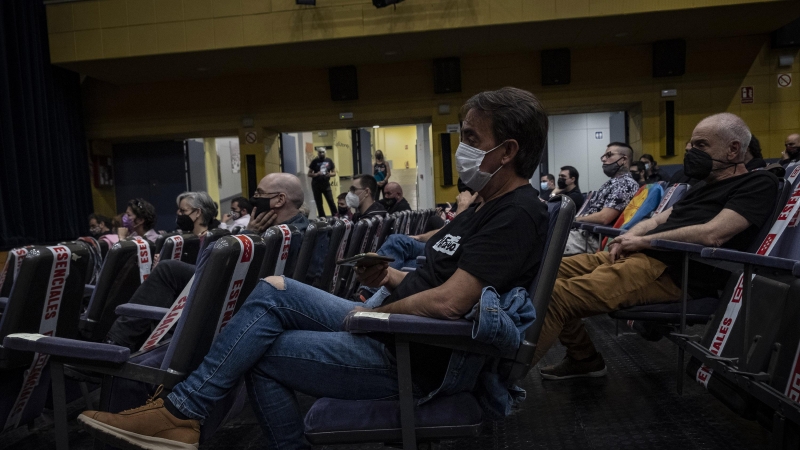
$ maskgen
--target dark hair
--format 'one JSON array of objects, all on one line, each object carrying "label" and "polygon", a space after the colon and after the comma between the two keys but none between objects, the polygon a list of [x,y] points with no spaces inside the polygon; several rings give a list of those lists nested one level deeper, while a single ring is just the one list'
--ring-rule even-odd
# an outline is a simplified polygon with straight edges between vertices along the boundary
[{"label": "dark hair", "polygon": [[657,165],[657,164],[653,156],[649,154],[643,154],[639,159],[644,158],[650,161],[651,165]]},{"label": "dark hair", "polygon": [[[382,151],[383,150],[378,149],[375,153],[376,160],[384,160],[384,155]],[[380,158],[378,158],[378,155],[380,155]]]},{"label": "dark hair", "polygon": [[366,188],[370,189],[370,192],[373,196],[377,189],[377,182],[373,176],[369,174],[361,174],[353,177],[353,180],[363,180],[360,183],[362,187],[366,189]]},{"label": "dark hair", "polygon": [[629,144],[621,142],[615,142],[612,142],[607,145],[607,149],[613,146],[621,147],[627,149],[626,155],[624,156],[627,156],[629,160],[631,160],[633,156],[633,150],[631,146]]},{"label": "dark hair", "polygon": [[491,120],[492,132],[496,143],[500,143],[510,139],[516,140],[519,146],[519,150],[514,160],[515,173],[522,178],[531,179],[538,165],[547,142],[548,124],[547,115],[538,99],[531,93],[521,89],[510,87],[505,87],[498,90],[481,92],[468,100],[460,110],[463,118],[470,110],[474,110],[486,118]]},{"label": "dark hair", "polygon": [[252,211],[252,205],[248,199],[243,197],[238,197],[231,200],[231,204],[235,203],[234,202],[238,204],[239,208],[242,209],[246,210],[248,214]]},{"label": "dark hair", "polygon": [[111,219],[105,216],[98,214],[94,213],[89,215],[89,218],[90,222],[93,218],[99,225],[101,223],[105,225],[108,229],[112,229],[112,223]]},{"label": "dark hair", "polygon": [[636,166],[641,173],[644,173],[646,169],[645,167],[645,163],[644,163],[640,161],[636,161],[632,163],[631,166]]},{"label": "dark hair", "polygon": [[347,192],[343,192],[345,193],[342,193],[337,196],[337,200],[341,200],[346,198],[347,194]]},{"label": "dark hair", "polygon": [[576,188],[579,188],[579,173],[575,167],[571,166],[564,166],[560,168],[560,171],[564,171],[564,170],[568,171],[569,175],[570,178],[574,178],[575,180],[575,184]]},{"label": "dark hair", "polygon": [[748,146],[748,149],[755,159],[756,158],[763,159],[762,151],[759,140],[757,139],[755,135],[751,135],[751,140]]},{"label": "dark hair", "polygon": [[128,205],[136,217],[143,219],[143,226],[145,230],[149,230],[153,228],[156,221],[156,213],[153,205],[141,198],[131,199],[127,204]]},{"label": "dark hair", "polygon": [[548,173],[546,174],[541,175],[542,177],[546,177],[550,182],[554,182],[555,184],[555,178],[553,174]]}]

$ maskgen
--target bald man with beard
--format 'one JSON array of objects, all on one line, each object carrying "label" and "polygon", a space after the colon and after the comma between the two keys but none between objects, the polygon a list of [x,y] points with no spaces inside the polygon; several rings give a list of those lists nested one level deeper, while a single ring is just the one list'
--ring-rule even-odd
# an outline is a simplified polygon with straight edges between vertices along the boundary
[{"label": "bald man with beard", "polygon": [[[299,210],[304,200],[301,182],[295,175],[283,173],[274,173],[266,176],[261,180],[252,198],[253,210],[251,215],[252,219],[242,234],[263,234],[270,226],[284,224],[293,226],[304,233],[309,224],[308,219]],[[175,260],[160,261],[150,275],[139,287],[131,298],[130,303],[169,308],[195,273],[195,265]],[[134,351],[138,350],[151,331],[152,320],[121,316],[116,319],[107,336],[106,342],[127,347]]]},{"label": "bald man with beard", "polygon": [[385,185],[383,193],[385,198],[379,201],[379,202],[383,204],[386,209],[388,214],[410,210],[412,210],[408,202],[404,197],[402,188],[397,182],[390,182]]}]

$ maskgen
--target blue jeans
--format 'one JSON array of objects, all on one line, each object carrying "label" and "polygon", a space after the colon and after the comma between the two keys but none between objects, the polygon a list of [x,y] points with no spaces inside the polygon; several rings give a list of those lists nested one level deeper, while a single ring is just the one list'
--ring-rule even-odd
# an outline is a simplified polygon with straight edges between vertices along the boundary
[{"label": "blue jeans", "polygon": [[377,252],[378,254],[386,256],[392,257],[396,260],[390,263],[390,267],[400,270],[404,267],[416,268],[416,257],[424,255],[425,243],[420,242],[406,235],[400,234],[394,234],[389,236]]},{"label": "blue jeans", "polygon": [[358,304],[290,279],[284,279],[284,289],[279,289],[268,282],[261,280],[216,340],[201,365],[169,394],[169,400],[186,416],[201,420],[207,417],[212,408],[244,375],[250,399],[271,449],[311,448],[304,438],[303,418],[294,394],[295,390],[316,397],[362,400],[389,398],[398,394],[396,364],[383,344],[365,336],[339,331],[346,315]]}]

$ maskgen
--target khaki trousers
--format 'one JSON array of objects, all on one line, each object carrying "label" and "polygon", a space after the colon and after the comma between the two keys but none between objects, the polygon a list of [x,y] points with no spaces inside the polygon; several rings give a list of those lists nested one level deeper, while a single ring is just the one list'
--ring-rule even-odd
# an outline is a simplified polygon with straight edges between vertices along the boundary
[{"label": "khaki trousers", "polygon": [[534,365],[546,354],[557,338],[567,347],[567,354],[574,359],[583,359],[593,356],[596,351],[581,319],[585,317],[611,312],[624,307],[647,304],[680,301],[681,291],[665,272],[666,265],[641,253],[635,253],[611,263],[608,251],[594,254],[583,254],[564,258],[561,262],[550,305],[546,314],[534,359]]}]

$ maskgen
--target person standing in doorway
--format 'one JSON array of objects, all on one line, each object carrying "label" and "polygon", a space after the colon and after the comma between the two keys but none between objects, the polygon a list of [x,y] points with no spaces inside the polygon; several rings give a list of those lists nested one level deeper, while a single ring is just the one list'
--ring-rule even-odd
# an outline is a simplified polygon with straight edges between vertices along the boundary
[{"label": "person standing in doorway", "polygon": [[384,189],[391,175],[391,170],[389,166],[385,161],[382,151],[378,149],[375,154],[375,163],[373,169],[373,176],[377,182],[378,188],[373,195],[375,201],[379,200],[381,194],[385,199]]},{"label": "person standing in doorway", "polygon": [[335,214],[337,210],[336,204],[333,199],[329,181],[330,177],[335,176],[335,166],[332,160],[326,157],[326,152],[324,148],[318,148],[318,157],[312,161],[309,167],[308,177],[312,178],[312,190],[318,212],[318,217],[326,217],[322,201],[323,194],[332,214]]}]

